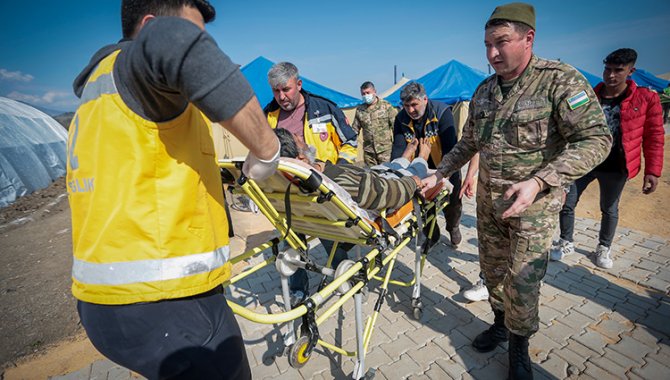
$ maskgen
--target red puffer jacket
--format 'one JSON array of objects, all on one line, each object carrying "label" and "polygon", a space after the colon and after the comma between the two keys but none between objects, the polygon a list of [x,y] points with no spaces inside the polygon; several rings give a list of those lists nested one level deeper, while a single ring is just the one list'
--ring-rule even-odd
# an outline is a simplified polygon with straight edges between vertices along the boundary
[{"label": "red puffer jacket", "polygon": [[[662,117],[662,109],[658,94],[646,88],[637,87],[636,83],[632,80],[627,80],[626,98],[621,102],[621,121],[622,139],[629,179],[635,177],[641,169],[641,151],[643,151],[645,160],[645,175],[650,174],[660,178],[663,164],[664,142],[664,129]],[[604,85],[601,81],[594,89],[600,98],[600,91]]]}]

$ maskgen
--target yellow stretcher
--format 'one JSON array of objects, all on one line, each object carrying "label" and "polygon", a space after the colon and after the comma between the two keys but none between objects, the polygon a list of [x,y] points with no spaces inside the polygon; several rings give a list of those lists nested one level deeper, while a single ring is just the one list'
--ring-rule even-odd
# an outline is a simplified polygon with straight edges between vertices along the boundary
[{"label": "yellow stretcher", "polygon": [[[274,226],[281,238],[275,238],[231,259],[233,264],[261,254],[265,250],[271,248],[273,254],[261,262],[232,277],[224,286],[231,285],[273,263],[280,276],[282,297],[285,311],[278,313],[256,313],[228,299],[229,305],[236,314],[253,322],[265,324],[286,324],[284,343],[291,367],[299,368],[306,364],[316,344],[340,354],[357,358],[351,378],[362,379],[365,375],[365,355],[389,284],[412,288],[412,314],[418,320],[422,314],[422,304],[420,298],[420,278],[429,246],[419,244],[420,231],[427,231],[428,236],[439,232],[435,216],[446,206],[449,194],[447,190],[437,190],[429,201],[418,197],[393,214],[376,217],[359,208],[341,188],[322,174],[295,160],[282,158],[276,173],[265,181],[257,182],[246,178],[241,171],[242,161],[219,160],[223,181],[234,194],[246,194]],[[352,298],[354,302],[356,337],[356,347],[351,351],[320,339],[319,326]],[[326,278],[319,290],[292,310],[290,303],[288,278],[298,268],[320,273]],[[392,279],[393,268],[399,253],[412,239],[416,239],[413,280],[404,282]],[[371,250],[354,261],[345,259],[337,268],[329,269],[337,244],[342,242],[353,243]],[[308,255],[309,241],[317,238],[335,241],[325,266],[317,263]],[[378,297],[372,313],[364,320],[362,310],[363,294],[372,280],[379,282]],[[301,318],[301,327],[295,331],[292,321]],[[279,250],[281,240],[286,240],[287,249]]]}]

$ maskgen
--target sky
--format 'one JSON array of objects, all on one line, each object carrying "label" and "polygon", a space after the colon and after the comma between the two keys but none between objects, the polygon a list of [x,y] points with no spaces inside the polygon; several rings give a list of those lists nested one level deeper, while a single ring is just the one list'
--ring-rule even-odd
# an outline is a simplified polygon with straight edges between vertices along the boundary
[{"label": "sky", "polygon": [[[358,97],[360,83],[370,80],[380,93],[394,84],[394,66],[397,66],[397,80],[402,75],[415,79],[454,59],[484,72],[489,72],[485,55],[483,26],[494,8],[503,2],[485,0],[455,1],[444,0],[414,1],[352,1],[348,0],[232,1],[210,0],[217,10],[217,19],[206,27],[222,50],[235,62],[243,66],[261,55],[275,62],[290,61],[298,67],[301,75],[341,92]],[[97,49],[121,39],[120,0],[0,1],[0,95],[53,110],[74,111],[79,103],[72,90],[72,82]],[[602,60],[610,52],[623,46],[637,50],[639,57],[636,66],[657,75],[670,72],[670,0],[563,0],[559,1],[530,1],[536,8],[537,27],[534,51],[538,56],[564,61],[598,76],[602,75]]]}]

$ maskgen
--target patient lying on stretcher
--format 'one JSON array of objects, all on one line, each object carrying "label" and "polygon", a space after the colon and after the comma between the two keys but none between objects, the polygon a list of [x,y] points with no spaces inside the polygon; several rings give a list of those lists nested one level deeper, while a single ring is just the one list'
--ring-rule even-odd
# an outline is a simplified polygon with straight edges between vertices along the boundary
[{"label": "patient lying on stretcher", "polygon": [[[430,142],[415,139],[409,144],[401,157],[389,163],[368,169],[349,164],[333,164],[329,162],[318,162],[314,160],[314,155],[303,141],[284,129],[278,128],[274,130],[281,142],[280,157],[294,158],[303,162],[323,174],[345,190],[361,208],[371,210],[397,209],[411,200],[420,185],[420,180],[430,174],[426,161],[430,153]],[[304,269],[300,269],[290,277],[289,282],[292,301],[292,305],[299,303],[309,295],[309,285],[307,273]],[[348,258],[347,252],[354,246],[348,243],[339,243],[332,260],[332,267],[336,268],[340,262]],[[331,252],[333,245],[333,241],[321,240],[322,244],[326,252]],[[418,157],[412,160],[418,148],[419,152]],[[451,185],[446,181],[446,187]]]},{"label": "patient lying on stretcher", "polygon": [[[368,169],[349,164],[333,164],[329,162],[314,161],[314,155],[303,141],[284,129],[278,128],[274,130],[281,143],[280,157],[294,158],[304,162],[323,174],[344,189],[361,208],[371,210],[397,209],[411,200],[420,184],[420,180],[430,174],[426,161],[430,153],[430,142],[415,139],[409,144],[401,157],[391,162]],[[419,150],[418,157],[412,160],[417,149]]]}]

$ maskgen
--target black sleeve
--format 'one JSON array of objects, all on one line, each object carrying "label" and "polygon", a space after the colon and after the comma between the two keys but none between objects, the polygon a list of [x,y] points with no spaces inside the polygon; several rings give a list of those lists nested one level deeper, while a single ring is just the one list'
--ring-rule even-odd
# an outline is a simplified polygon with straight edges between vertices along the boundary
[{"label": "black sleeve", "polygon": [[393,142],[391,154],[391,160],[401,157],[407,146],[407,143],[404,137],[402,130],[402,124],[400,120],[400,114],[405,111],[401,111],[395,118],[393,129]]},{"label": "black sleeve", "polygon": [[117,86],[122,97],[129,107],[138,114],[152,121],[165,121],[173,118],[181,113],[190,101],[213,121],[222,121],[231,118],[250,100],[254,93],[237,65],[233,63],[227,55],[220,50],[211,36],[189,21],[176,17],[158,17],[147,24],[129,47],[121,52],[115,70],[115,79],[119,78]]},{"label": "black sleeve", "polygon": [[457,137],[455,125],[452,112],[449,106],[442,114],[439,120],[438,128],[438,132],[442,149],[442,155],[446,154],[456,145],[457,141]]},{"label": "black sleeve", "polygon": [[[438,127],[438,132],[442,149],[442,153],[443,157],[453,149],[457,142],[456,130],[451,107],[447,107],[440,117]],[[449,178],[449,180],[454,186],[454,192],[460,192],[461,176],[460,170],[456,170]]]}]

